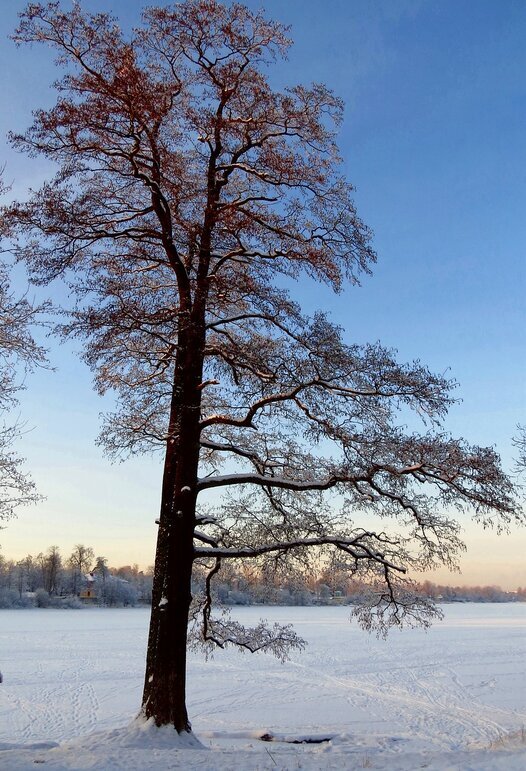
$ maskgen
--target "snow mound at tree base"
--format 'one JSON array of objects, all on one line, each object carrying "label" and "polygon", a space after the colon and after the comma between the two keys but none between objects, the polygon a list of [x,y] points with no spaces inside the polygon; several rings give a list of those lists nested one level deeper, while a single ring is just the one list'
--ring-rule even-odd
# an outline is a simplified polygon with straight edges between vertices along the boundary
[{"label": "snow mound at tree base", "polygon": [[171,750],[178,749],[184,750],[195,749],[203,750],[207,748],[190,732],[178,733],[171,725],[156,727],[153,718],[146,719],[140,715],[126,726],[102,732],[97,732],[76,740],[72,740],[61,745],[62,749],[74,748],[77,744],[85,750],[98,750],[104,746],[115,748],[120,747],[124,749],[130,749],[139,748],[143,750],[167,749]]}]

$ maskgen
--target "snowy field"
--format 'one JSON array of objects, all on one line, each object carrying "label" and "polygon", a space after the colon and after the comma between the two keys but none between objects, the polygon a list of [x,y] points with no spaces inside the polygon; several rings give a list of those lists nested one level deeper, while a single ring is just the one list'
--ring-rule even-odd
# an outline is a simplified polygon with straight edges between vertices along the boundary
[{"label": "snowy field", "polygon": [[[146,770],[183,769],[254,771],[289,769],[385,769],[403,771],[418,769],[522,770],[526,768],[526,604],[486,605],[467,604],[445,606],[445,619],[426,633],[418,630],[391,633],[387,641],[377,640],[349,624],[347,607],[285,608],[236,608],[235,617],[251,624],[263,615],[276,621],[290,621],[310,645],[283,665],[269,656],[220,652],[208,663],[195,654],[190,658],[189,707],[193,728],[203,748],[180,747],[172,730],[155,731],[148,725],[130,724],[140,702],[149,611],[144,609],[0,610],[0,667],[5,678],[0,688],[0,769],[7,771],[34,769],[37,763],[48,769]],[[306,738],[329,739],[319,744],[291,743]],[[268,732],[277,740],[265,743],[257,738]]]}]

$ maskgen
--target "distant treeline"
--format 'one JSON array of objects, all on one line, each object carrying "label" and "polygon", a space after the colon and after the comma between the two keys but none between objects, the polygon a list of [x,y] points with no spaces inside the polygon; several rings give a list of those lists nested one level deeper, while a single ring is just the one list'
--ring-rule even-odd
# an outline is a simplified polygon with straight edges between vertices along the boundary
[{"label": "distant treeline", "polygon": [[[236,605],[268,604],[285,605],[316,605],[349,604],[358,601],[367,589],[366,585],[349,577],[344,571],[324,570],[317,575],[282,577],[274,580],[269,576],[262,577],[255,572],[237,572],[232,569],[217,579],[215,590],[218,598],[223,604]],[[416,584],[416,590],[424,596],[430,597],[439,602],[509,602],[526,601],[526,588],[519,587],[516,591],[506,591],[497,586],[445,586],[426,581]],[[196,588],[201,588],[205,577],[196,576]]]},{"label": "distant treeline", "polygon": [[[0,552],[0,608],[23,607],[81,607],[88,604],[108,606],[132,606],[151,603],[153,569],[140,570],[137,564],[110,568],[106,557],[96,557],[92,548],[77,543],[69,556],[64,557],[56,545],[35,556],[30,555],[19,561],[5,559]],[[330,568],[303,575],[296,573],[263,576],[255,570],[237,569],[231,564],[218,575],[214,588],[215,598],[225,605],[315,605],[350,604],[358,600],[365,590],[365,585],[349,577],[347,573]],[[425,581],[417,585],[417,591],[440,602],[506,602],[526,601],[526,588],[519,587],[516,591],[506,591],[497,586],[447,586]],[[195,572],[193,590],[195,594],[204,589],[206,571],[198,567]]]},{"label": "distant treeline", "polygon": [[35,556],[30,555],[19,561],[5,559],[0,552],[0,608],[15,607],[80,607],[88,603],[112,606],[132,606],[142,603],[151,603],[152,570],[143,571],[136,565],[112,568],[105,557],[96,557],[92,548],[77,543],[69,556],[63,556],[58,546],[52,546]]}]

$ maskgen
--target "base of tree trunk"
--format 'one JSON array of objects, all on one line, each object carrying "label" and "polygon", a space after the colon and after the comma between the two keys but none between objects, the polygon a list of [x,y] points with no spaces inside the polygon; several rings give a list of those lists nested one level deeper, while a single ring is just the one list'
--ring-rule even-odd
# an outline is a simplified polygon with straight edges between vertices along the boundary
[{"label": "base of tree trunk", "polygon": [[173,740],[174,748],[189,749],[207,749],[191,730],[177,731],[173,725],[169,724],[157,726],[153,717],[146,718],[142,710],[129,726],[132,729],[137,729],[152,741],[157,736],[163,744],[168,740]]}]

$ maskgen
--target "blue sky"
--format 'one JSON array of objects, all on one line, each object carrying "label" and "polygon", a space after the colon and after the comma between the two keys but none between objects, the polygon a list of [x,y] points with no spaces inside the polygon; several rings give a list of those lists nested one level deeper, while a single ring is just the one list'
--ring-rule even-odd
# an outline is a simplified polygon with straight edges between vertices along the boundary
[{"label": "blue sky", "polygon": [[[263,4],[270,16],[290,25],[295,44],[286,63],[277,66],[272,74],[278,84],[324,80],[346,101],[346,111],[340,141],[346,172],[355,186],[358,211],[375,233],[374,243],[379,259],[373,275],[338,297],[303,281],[293,291],[308,311],[323,306],[345,327],[348,340],[361,342],[378,340],[398,349],[401,360],[419,358],[436,371],[447,372],[460,383],[456,393],[462,401],[452,409],[446,428],[474,442],[496,446],[509,470],[514,462],[511,441],[517,422],[526,422],[525,260],[526,162],[525,116],[526,6],[521,0],[375,0],[273,0]],[[23,510],[0,535],[3,554],[17,559],[56,543],[66,552],[79,541],[90,545],[114,563],[152,563],[161,463],[147,458],[112,467],[94,445],[102,403],[91,391],[90,375],[68,347],[50,344],[55,373],[43,372],[29,378],[20,411],[30,430],[21,446],[46,501],[36,508]],[[39,47],[18,49],[6,40],[24,3],[13,0],[2,9],[0,59],[3,110],[0,114],[0,164],[6,164],[6,175],[20,194],[28,184],[37,185],[49,171],[43,161],[17,157],[3,141],[7,129],[22,129],[29,123],[31,110],[52,100],[49,85],[56,76],[50,53]],[[500,538],[466,527],[469,551],[463,562],[463,575],[450,577],[454,582],[526,584],[526,532]],[[137,18],[142,4],[133,0],[84,0],[88,10],[112,10],[128,26]],[[250,8],[260,8],[261,2],[248,2]]]}]

